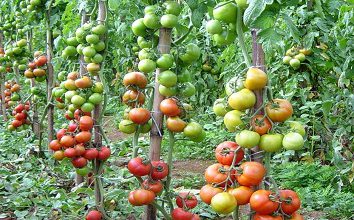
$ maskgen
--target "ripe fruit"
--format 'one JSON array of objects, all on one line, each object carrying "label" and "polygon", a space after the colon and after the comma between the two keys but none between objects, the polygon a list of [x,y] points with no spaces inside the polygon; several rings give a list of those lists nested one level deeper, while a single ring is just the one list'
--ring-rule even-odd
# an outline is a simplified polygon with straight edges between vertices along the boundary
[{"label": "ripe fruit", "polygon": [[132,159],[128,162],[127,169],[128,167],[129,172],[136,176],[144,176],[150,174],[152,167],[151,163],[143,161],[143,159],[139,157],[137,157]]},{"label": "ripe fruit", "polygon": [[[176,198],[176,203],[179,208],[184,208],[192,209],[196,207],[198,203],[198,201],[196,197],[193,193],[187,192],[180,192]],[[185,204],[185,207],[184,206]]]},{"label": "ripe fruit", "polygon": [[102,219],[102,215],[101,212],[100,212],[96,210],[92,210],[87,214],[86,219],[87,220],[100,220]]},{"label": "ripe fruit", "polygon": [[150,117],[150,113],[147,109],[141,108],[135,108],[131,110],[130,109],[129,115],[129,119],[133,122],[140,125],[145,124],[149,121],[151,116]]},{"label": "ripe fruit", "polygon": [[246,75],[246,79],[244,83],[244,86],[248,89],[253,90],[257,90],[262,89],[267,85],[268,79],[268,78],[265,72],[264,72],[260,69],[254,67],[250,67],[252,68],[249,68]]},{"label": "ripe fruit", "polygon": [[209,204],[211,203],[211,199],[217,194],[222,192],[224,191],[220,188],[213,187],[211,184],[206,184],[208,185],[203,186],[200,191],[200,196],[201,200],[207,204]]}]

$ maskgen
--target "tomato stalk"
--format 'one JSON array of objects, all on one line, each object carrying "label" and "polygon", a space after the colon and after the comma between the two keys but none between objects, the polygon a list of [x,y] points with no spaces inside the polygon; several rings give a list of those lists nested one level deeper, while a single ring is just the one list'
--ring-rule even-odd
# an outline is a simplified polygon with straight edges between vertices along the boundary
[{"label": "tomato stalk", "polygon": [[[265,175],[269,176],[270,174],[271,167],[270,166],[271,154],[270,152],[266,152],[264,155],[265,169],[266,167],[267,174]],[[265,184],[265,189],[269,190],[270,185],[266,183]]]},{"label": "tomato stalk", "polygon": [[233,220],[239,220],[239,206],[236,206],[236,207],[233,213],[232,214]]},{"label": "tomato stalk", "polygon": [[133,141],[133,151],[132,158],[133,158],[137,157],[138,151],[139,150],[138,141],[141,130],[141,126],[139,125],[137,130],[134,134]]},{"label": "tomato stalk", "polygon": [[242,28],[243,22],[243,10],[239,7],[237,7],[237,16],[236,29],[238,37],[239,44],[246,63],[249,68],[251,65],[251,60],[248,54],[247,49],[245,44],[244,35]]},{"label": "tomato stalk", "polygon": [[169,169],[169,171],[165,185],[165,197],[167,200],[170,208],[170,212],[172,212],[173,208],[174,208],[173,205],[170,194],[170,188],[172,176],[172,170],[173,166],[172,165],[173,155],[173,151],[175,142],[174,133],[170,131],[169,132],[169,143],[168,158],[167,162]]}]

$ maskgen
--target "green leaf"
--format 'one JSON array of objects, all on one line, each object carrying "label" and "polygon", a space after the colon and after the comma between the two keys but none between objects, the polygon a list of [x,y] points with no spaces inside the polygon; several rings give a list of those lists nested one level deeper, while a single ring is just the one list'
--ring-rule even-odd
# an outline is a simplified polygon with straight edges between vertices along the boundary
[{"label": "green leaf", "polygon": [[186,0],[186,2],[190,8],[190,9],[194,10],[198,8],[198,1],[194,0]]},{"label": "green leaf", "polygon": [[197,28],[201,27],[205,12],[207,11],[207,6],[203,4],[201,8],[200,6],[198,9],[193,10],[191,18],[192,24]]},{"label": "green leaf", "polygon": [[109,9],[114,11],[118,10],[119,6],[119,4],[117,0],[109,0],[108,3]]},{"label": "green leaf", "polygon": [[291,35],[294,39],[296,42],[300,43],[299,36],[300,35],[299,31],[291,19],[287,14],[282,14],[284,21],[286,25],[286,26],[291,34]]},{"label": "green leaf", "polygon": [[274,19],[275,15],[274,12],[270,11],[264,11],[254,22],[253,24],[255,28],[262,29],[264,29],[269,28],[273,26],[275,21]]},{"label": "green leaf", "polygon": [[249,5],[246,10],[245,10],[243,19],[246,26],[250,26],[262,13],[265,9],[267,5],[269,5],[273,3],[273,0],[250,0],[249,3]]}]

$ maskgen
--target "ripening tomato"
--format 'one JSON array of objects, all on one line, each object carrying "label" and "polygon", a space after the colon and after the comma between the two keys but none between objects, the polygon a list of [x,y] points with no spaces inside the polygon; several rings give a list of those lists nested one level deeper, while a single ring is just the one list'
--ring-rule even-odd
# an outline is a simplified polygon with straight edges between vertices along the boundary
[{"label": "ripening tomato", "polygon": [[79,132],[79,133],[75,135],[75,139],[76,143],[86,143],[90,141],[91,140],[91,136],[92,136],[90,132],[88,131],[83,131]]},{"label": "ripening tomato", "polygon": [[288,100],[284,99],[274,99],[274,100],[266,105],[266,112],[269,118],[274,122],[283,122],[285,121],[292,116],[293,112],[293,109],[291,104]]},{"label": "ripening tomato", "polygon": [[64,135],[60,140],[60,144],[65,148],[73,147],[75,144],[75,140],[73,136],[69,135]]},{"label": "ripening tomato", "polygon": [[76,150],[73,148],[67,148],[66,150],[65,148],[64,155],[65,157],[70,158],[74,158],[76,155]]},{"label": "ripening tomato", "polygon": [[[180,192],[178,196],[176,198],[176,203],[179,208],[192,209],[196,207],[198,203],[198,201],[196,197],[193,193],[189,192]],[[184,206],[185,203],[185,208]]]},{"label": "ripening tomato", "polygon": [[241,164],[240,168],[242,169],[242,174],[236,177],[239,184],[245,186],[254,186],[259,185],[266,173],[266,169],[265,168],[261,163],[257,162],[246,162],[242,164]]},{"label": "ripening tomato", "polygon": [[151,164],[152,165],[151,178],[155,180],[160,180],[166,177],[167,176],[169,171],[168,166],[165,162],[161,161],[152,161]]},{"label": "ripening tomato", "polygon": [[60,160],[59,161],[64,159],[65,158],[64,153],[65,152],[61,150],[57,150],[59,151],[55,151],[53,154],[53,156],[56,160]]},{"label": "ripening tomato", "polygon": [[60,141],[61,138],[66,134],[67,130],[65,129],[62,129],[58,130],[58,132],[56,134],[57,139]]},{"label": "ripening tomato", "polygon": [[232,111],[227,112],[224,117],[224,123],[229,132],[235,132],[237,128],[243,124],[241,117],[244,114],[240,111],[236,110],[232,110]]},{"label": "ripening tomato", "polygon": [[129,193],[128,200],[130,204],[134,206],[138,206],[142,205],[142,204],[138,202],[134,199],[134,195],[136,190],[135,190],[133,191],[132,191]]},{"label": "ripening tomato", "polygon": [[143,176],[147,175],[151,172],[152,166],[150,162],[147,162],[142,159],[143,158],[137,157],[132,159],[128,162],[128,163],[127,167],[130,173],[131,173],[136,176]]},{"label": "ripening tomato", "polygon": [[281,220],[283,219],[282,216],[276,216],[266,215],[262,215],[258,213],[257,213],[253,216],[253,220]]},{"label": "ripening tomato", "polygon": [[226,141],[221,143],[216,147],[215,154],[215,156],[218,162],[224,165],[226,165],[231,166],[235,153],[235,151],[237,148],[238,150],[236,154],[237,154],[234,163],[234,165],[238,164],[244,157],[244,153],[243,149],[239,148],[239,150],[238,147],[240,147],[234,142],[230,141]]},{"label": "ripening tomato", "polygon": [[102,215],[101,212],[100,212],[96,210],[92,210],[87,214],[86,219],[87,220],[100,220],[102,219]]},{"label": "ripening tomato", "polygon": [[[220,184],[220,186],[224,186],[226,184],[232,184],[232,181],[235,180],[236,171],[234,170],[230,170],[230,166],[219,164],[221,163],[215,163],[217,164],[210,165],[205,171],[205,172],[204,176],[207,183],[212,184]],[[231,180],[230,179],[228,183],[224,182],[227,180],[229,174],[230,174]]]},{"label": "ripening tomato", "polygon": [[187,126],[187,123],[184,121],[179,117],[168,117],[166,121],[166,125],[167,129],[173,132],[183,132],[185,127]]},{"label": "ripening tomato", "polygon": [[193,216],[191,220],[200,220],[200,219],[199,215],[195,214],[193,214]]},{"label": "ripening tomato", "polygon": [[237,201],[237,205],[243,205],[248,204],[252,195],[254,191],[254,190],[249,187],[244,186],[240,186],[236,188],[229,188],[228,191],[230,194],[234,196]]},{"label": "ripening tomato", "polygon": [[291,190],[280,190],[280,198],[282,202],[281,205],[282,210],[284,213],[289,215],[295,212],[299,209],[301,205],[301,201],[296,192],[295,192]]},{"label": "ripening tomato", "polygon": [[43,55],[41,56],[39,56],[35,61],[36,66],[40,67],[45,65],[47,62],[47,57]]},{"label": "ripening tomato", "polygon": [[129,119],[135,123],[140,125],[145,124],[149,121],[151,116],[150,115],[150,111],[146,110],[148,109],[140,108],[134,108],[130,110],[129,115]]},{"label": "ripening tomato", "polygon": [[280,204],[276,201],[271,200],[270,196],[274,194],[270,191],[268,190],[264,190],[260,189],[262,190],[257,190],[257,191],[253,193],[250,199],[250,204],[251,208],[259,214],[266,215],[272,214],[274,212],[278,209],[279,205]]},{"label": "ripening tomato", "polygon": [[134,107],[140,106],[144,104],[145,102],[145,95],[141,92],[133,90],[127,90],[129,91],[125,92],[122,98],[123,103],[124,103],[129,106]]},{"label": "ripening tomato", "polygon": [[155,193],[151,191],[143,189],[139,189],[135,191],[133,195],[134,200],[139,204],[143,205],[147,205],[152,203],[154,201],[155,197]]},{"label": "ripening tomato", "polygon": [[252,67],[248,69],[246,76],[246,81],[245,79],[244,85],[247,89],[254,90],[258,90],[262,89],[267,85],[268,79],[267,74],[263,71],[260,69],[253,67]]},{"label": "ripening tomato", "polygon": [[83,154],[87,151],[86,150],[84,146],[84,144],[77,144],[74,148],[76,152],[76,156],[80,156],[85,155]]},{"label": "ripening tomato", "polygon": [[163,114],[170,117],[179,116],[181,114],[181,110],[178,105],[177,100],[172,98],[170,98],[163,100],[160,104],[160,109]]},{"label": "ripening tomato", "polygon": [[137,88],[144,89],[146,87],[147,83],[147,79],[145,75],[143,73],[139,72],[130,72],[125,75],[123,79],[123,83],[125,87],[134,86],[139,87]]},{"label": "ripening tomato", "polygon": [[57,140],[52,140],[49,145],[49,148],[54,151],[57,151],[61,149],[61,145],[59,141]]},{"label": "ripening tomato", "polygon": [[266,117],[262,115],[257,115],[253,117],[251,121],[251,125],[254,131],[261,135],[268,133],[269,130],[271,130],[272,126],[270,122],[267,117]]},{"label": "ripening tomato", "polygon": [[191,213],[187,211],[182,208],[175,208],[171,213],[172,220],[192,220],[193,216],[193,213]]},{"label": "ripening tomato", "polygon": [[211,206],[213,210],[220,214],[228,214],[232,212],[236,207],[237,206],[237,202],[234,196],[227,192],[221,192],[223,193],[219,193],[214,196],[211,201]]},{"label": "ripening tomato", "polygon": [[251,108],[255,105],[256,101],[256,97],[254,93],[251,90],[247,89],[243,89],[233,94],[228,98],[228,103],[231,108],[237,110],[241,110],[239,111],[245,110]]},{"label": "ripening tomato", "polygon": [[97,158],[99,153],[97,149],[95,148],[89,148],[91,149],[87,149],[83,155],[83,157],[87,159],[88,160],[93,160]]},{"label": "ripening tomato", "polygon": [[88,131],[92,129],[93,127],[93,123],[94,125],[93,119],[89,116],[82,116],[81,118],[80,116],[79,122],[79,126],[80,130],[84,131]]},{"label": "ripening tomato", "polygon": [[292,214],[290,219],[288,220],[304,220],[303,216],[296,212]]},{"label": "ripening tomato", "polygon": [[217,194],[222,192],[224,191],[220,188],[214,187],[210,184],[206,184],[208,185],[203,186],[200,191],[200,196],[201,200],[207,204],[209,204],[211,203],[211,199]]},{"label": "ripening tomato", "polygon": [[143,181],[141,185],[143,189],[149,190],[154,192],[155,194],[159,194],[163,189],[163,185],[161,181],[159,180],[151,180],[147,179]]}]

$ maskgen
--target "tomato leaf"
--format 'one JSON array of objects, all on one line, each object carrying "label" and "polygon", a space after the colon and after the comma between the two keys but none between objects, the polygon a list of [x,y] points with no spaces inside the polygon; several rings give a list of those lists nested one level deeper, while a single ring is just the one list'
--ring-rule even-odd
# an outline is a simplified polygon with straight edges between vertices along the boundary
[{"label": "tomato leaf", "polygon": [[282,16],[286,25],[288,29],[295,41],[299,43],[300,42],[299,37],[300,33],[299,31],[291,19],[287,14],[282,14]]},{"label": "tomato leaf", "polygon": [[246,10],[245,10],[243,19],[246,26],[250,26],[262,13],[265,9],[267,5],[269,5],[273,3],[273,0],[250,0],[249,3],[249,5]]}]

